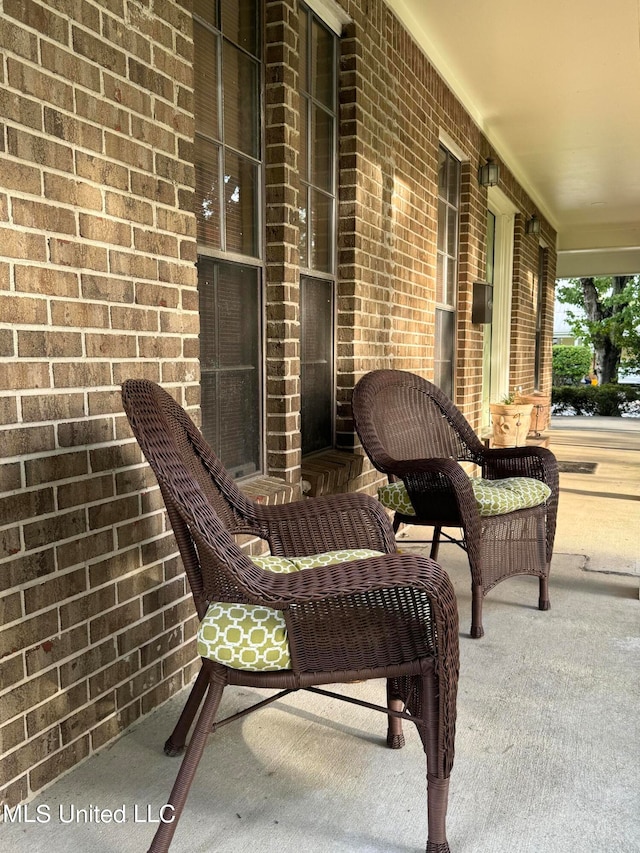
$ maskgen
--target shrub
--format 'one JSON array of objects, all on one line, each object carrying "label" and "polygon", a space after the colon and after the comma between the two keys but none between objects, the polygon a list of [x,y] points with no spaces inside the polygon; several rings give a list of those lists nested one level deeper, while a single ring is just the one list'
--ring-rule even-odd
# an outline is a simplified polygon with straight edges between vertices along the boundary
[{"label": "shrub", "polygon": [[640,401],[640,387],[631,385],[621,385],[612,383],[600,386],[572,385],[561,386],[552,388],[552,402],[554,412],[558,414],[571,413],[578,415],[620,416],[624,413],[635,413],[638,407],[633,405]]},{"label": "shrub", "polygon": [[585,346],[554,345],[553,350],[552,362],[553,382],[554,386],[572,385],[580,383],[583,378],[591,372],[592,356],[590,348]]}]

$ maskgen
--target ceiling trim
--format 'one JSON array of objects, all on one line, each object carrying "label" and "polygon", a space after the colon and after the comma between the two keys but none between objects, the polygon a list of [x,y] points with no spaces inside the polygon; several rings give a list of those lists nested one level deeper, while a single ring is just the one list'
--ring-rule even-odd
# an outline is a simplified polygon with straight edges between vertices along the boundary
[{"label": "ceiling trim", "polygon": [[634,275],[640,274],[640,247],[627,247],[625,248],[559,251],[557,257],[556,278],[571,278],[583,276]]}]

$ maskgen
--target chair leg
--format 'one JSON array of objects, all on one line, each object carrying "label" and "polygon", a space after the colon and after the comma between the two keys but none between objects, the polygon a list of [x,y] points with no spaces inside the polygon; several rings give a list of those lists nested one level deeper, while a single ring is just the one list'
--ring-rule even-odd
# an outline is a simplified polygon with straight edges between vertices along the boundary
[{"label": "chair leg", "polygon": [[422,738],[427,760],[427,790],[428,836],[426,853],[450,853],[446,832],[446,818],[449,788],[449,774],[444,768],[450,767],[451,761],[440,752],[439,731],[444,722],[440,719],[439,698],[439,690],[435,674],[431,672],[424,675],[422,681],[422,692],[423,714],[425,723],[422,730],[423,734]]},{"label": "chair leg", "polygon": [[450,853],[450,848],[446,838],[446,814],[448,802],[449,778],[439,779],[428,778],[427,789],[428,813],[428,823],[429,827],[426,853]]},{"label": "chair leg", "polygon": [[209,681],[207,673],[201,668],[177,723],[172,733],[165,743],[164,748],[165,754],[172,757],[179,755],[183,752],[187,736],[192,723],[204,697]]},{"label": "chair leg", "polygon": [[539,610],[545,611],[550,609],[549,586],[549,580],[548,575],[549,567],[547,564],[547,575],[539,578]]},{"label": "chair leg", "polygon": [[399,517],[397,513],[394,516],[392,524],[394,534],[397,533],[401,525],[401,522]]},{"label": "chair leg", "polygon": [[[401,749],[405,744],[405,737],[402,730],[402,719],[390,715],[388,718],[387,745],[393,749]],[[397,711],[402,711],[404,707],[403,701],[398,695],[392,679],[387,679],[387,706],[390,710]]]},{"label": "chair leg", "polygon": [[434,526],[434,529],[432,543],[430,554],[430,559],[437,560],[440,542],[441,526]]},{"label": "chair leg", "polygon": [[164,821],[159,825],[150,847],[148,853],[167,853],[181,815],[200,760],[215,718],[226,682],[225,676],[213,675],[209,682],[209,689],[191,739],[186,751],[166,806],[164,808]]},{"label": "chair leg", "polygon": [[472,585],[472,609],[471,638],[481,638],[484,634],[482,618],[483,602],[483,587],[480,585]]}]

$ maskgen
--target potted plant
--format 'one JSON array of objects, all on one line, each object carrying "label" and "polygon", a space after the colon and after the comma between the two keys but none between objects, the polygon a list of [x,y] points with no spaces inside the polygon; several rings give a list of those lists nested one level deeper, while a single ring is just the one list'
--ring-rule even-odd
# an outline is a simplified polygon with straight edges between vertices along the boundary
[{"label": "potted plant", "polygon": [[526,395],[518,392],[516,401],[523,403],[531,403],[533,407],[530,426],[530,435],[539,436],[549,427],[550,416],[551,400],[550,396],[545,395],[538,391],[534,391],[532,394]]},{"label": "potted plant", "polygon": [[490,409],[492,429],[492,444],[496,447],[516,447],[525,445],[530,426],[533,404],[520,401],[519,395],[520,388],[518,392],[509,394],[499,402],[490,404]]}]

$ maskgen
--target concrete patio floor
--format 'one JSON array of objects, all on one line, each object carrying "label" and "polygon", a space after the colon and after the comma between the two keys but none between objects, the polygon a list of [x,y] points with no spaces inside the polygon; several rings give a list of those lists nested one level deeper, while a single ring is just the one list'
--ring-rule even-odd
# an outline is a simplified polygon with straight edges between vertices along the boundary
[{"label": "concrete patio floor", "polygon": [[[494,589],[485,602],[485,638],[471,641],[469,573],[464,555],[456,546],[443,546],[439,557],[455,583],[461,619],[461,665],[455,762],[452,774],[448,826],[451,853],[638,853],[640,849],[639,622],[640,420],[554,418],[551,447],[561,462],[596,462],[596,473],[562,473],[559,524],[550,585],[552,610],[537,611],[537,584],[534,578],[515,578]],[[416,731],[406,725],[407,747],[393,752],[384,747],[385,719],[374,712],[299,692],[226,728],[210,739],[172,847],[172,853],[269,853],[347,851],[402,853],[424,851],[426,839],[425,762]],[[0,849],[12,853],[130,853],[146,851],[179,765],[161,752],[185,696],[181,694],[129,730],[121,739],[69,773],[28,805],[29,822],[0,825]],[[123,823],[74,820],[73,809],[116,810]],[[350,689],[370,701],[384,701],[384,683],[367,681]],[[224,698],[227,712],[250,703],[255,691],[234,689]],[[409,529],[400,547],[413,550],[425,547],[410,542],[419,532]]]}]

